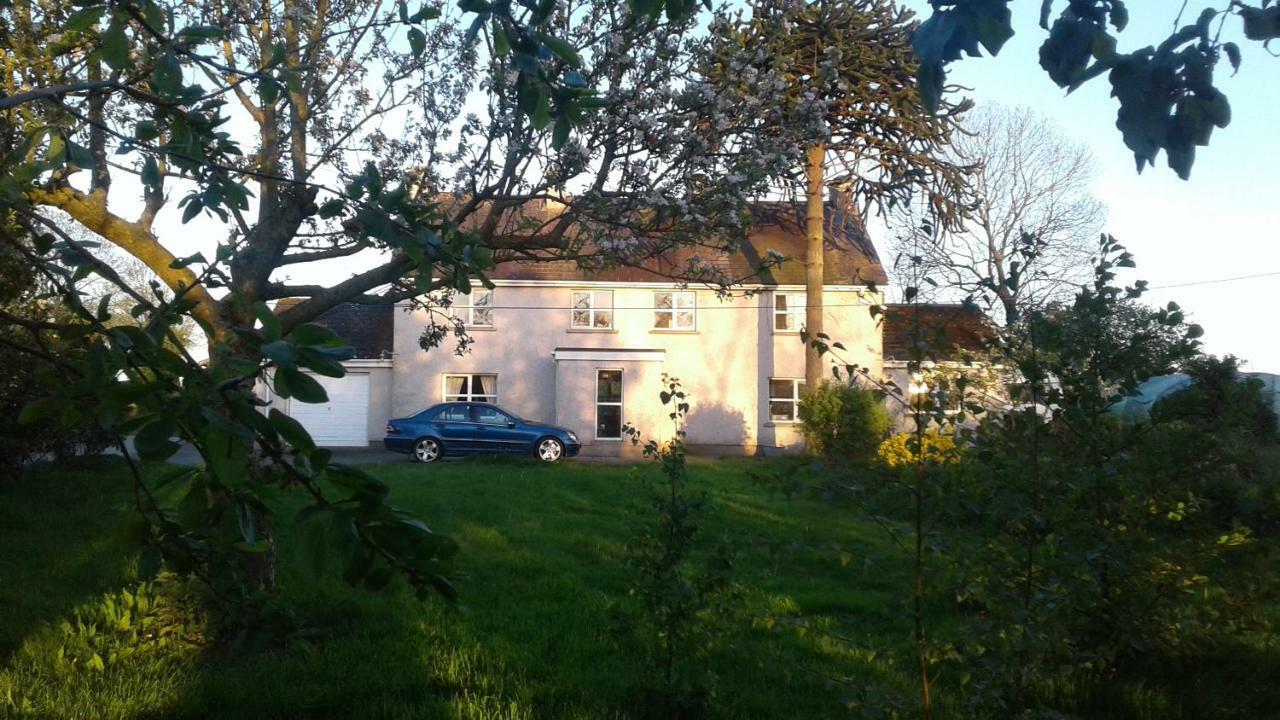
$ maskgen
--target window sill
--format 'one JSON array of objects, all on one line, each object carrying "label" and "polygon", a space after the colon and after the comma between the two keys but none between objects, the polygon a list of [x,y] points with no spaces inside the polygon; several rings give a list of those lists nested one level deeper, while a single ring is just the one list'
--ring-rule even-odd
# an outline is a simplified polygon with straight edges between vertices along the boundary
[{"label": "window sill", "polygon": [[464,329],[467,333],[478,332],[483,332],[494,331],[497,329],[493,326],[473,326],[463,325]]},{"label": "window sill", "polygon": [[623,442],[623,438],[619,437],[618,438],[604,437],[596,437],[593,441],[600,442],[616,442],[620,443]]},{"label": "window sill", "polygon": [[764,424],[765,427],[788,427],[793,428],[801,425],[801,421],[771,420]]},{"label": "window sill", "polygon": [[799,335],[801,331],[797,330],[782,330],[774,329],[771,334],[780,335]]},{"label": "window sill", "polygon": [[685,335],[696,335],[699,331],[696,329],[689,329],[685,330],[677,329],[669,329],[651,328],[649,332],[652,334],[662,334]]},{"label": "window sill", "polygon": [[567,332],[572,333],[589,333],[602,334],[617,333],[618,331],[613,328],[572,328],[567,329]]}]

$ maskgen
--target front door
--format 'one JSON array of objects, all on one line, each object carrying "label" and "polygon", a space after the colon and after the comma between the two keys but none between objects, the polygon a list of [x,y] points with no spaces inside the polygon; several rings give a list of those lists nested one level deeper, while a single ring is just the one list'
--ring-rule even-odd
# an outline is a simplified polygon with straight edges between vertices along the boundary
[{"label": "front door", "polygon": [[622,440],[622,370],[618,369],[597,370],[595,438],[601,440]]}]

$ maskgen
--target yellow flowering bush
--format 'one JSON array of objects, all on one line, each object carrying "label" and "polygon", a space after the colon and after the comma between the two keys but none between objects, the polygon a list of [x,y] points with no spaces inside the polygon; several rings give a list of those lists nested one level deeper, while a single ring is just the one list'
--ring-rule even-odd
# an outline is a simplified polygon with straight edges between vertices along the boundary
[{"label": "yellow flowering bush", "polygon": [[[921,442],[925,461],[934,464],[955,464],[959,462],[960,451],[953,436],[929,429],[922,435]],[[917,462],[917,456],[912,447],[914,433],[900,433],[892,436],[881,443],[878,448],[877,455],[887,466],[894,468],[902,467]]]}]

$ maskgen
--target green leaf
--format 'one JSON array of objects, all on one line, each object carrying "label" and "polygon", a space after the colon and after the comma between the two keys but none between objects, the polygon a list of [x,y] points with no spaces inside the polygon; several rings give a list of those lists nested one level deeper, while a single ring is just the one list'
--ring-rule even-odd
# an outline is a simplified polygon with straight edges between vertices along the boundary
[{"label": "green leaf", "polygon": [[178,56],[173,54],[173,50],[165,50],[164,54],[156,64],[156,68],[151,70],[151,84],[159,94],[169,96],[177,96],[182,94],[182,64],[178,63]]},{"label": "green leaf", "polygon": [[262,325],[264,333],[268,339],[273,341],[281,339],[282,335],[282,328],[279,319],[266,304],[265,302],[257,302],[254,307],[254,315]]},{"label": "green leaf", "polygon": [[203,209],[203,202],[196,197],[188,196],[189,199],[184,207],[184,211],[181,217],[181,222],[184,224],[197,216]]},{"label": "green leaf", "polygon": [[311,323],[305,323],[294,328],[290,334],[291,341],[297,345],[309,346],[322,345],[342,342],[342,338],[325,327]]},{"label": "green leaf", "polygon": [[262,354],[280,366],[285,366],[292,365],[295,360],[295,355],[292,347],[286,340],[276,340],[262,345],[259,349]]},{"label": "green leaf", "polygon": [[1222,45],[1222,51],[1226,54],[1233,69],[1233,74],[1239,71],[1241,63],[1241,52],[1238,46],[1232,42],[1227,42]]},{"label": "green leaf", "polygon": [[509,53],[511,49],[511,45],[505,27],[495,20],[492,26],[492,34],[494,49],[494,54],[498,57],[503,57]]},{"label": "green leaf", "polygon": [[125,24],[118,19],[114,19],[107,29],[100,35],[100,50],[103,61],[114,70],[123,70],[129,64],[129,48]]},{"label": "green leaf", "polygon": [[158,189],[161,179],[159,169],[155,157],[150,155],[146,157],[141,174],[141,180],[143,184],[152,189]]},{"label": "green leaf", "polygon": [[426,44],[426,38],[423,32],[417,28],[411,28],[408,32],[408,38],[412,52],[415,57],[419,56],[424,52]]},{"label": "green leaf", "polygon": [[176,424],[171,417],[161,416],[139,430],[134,437],[134,446],[139,456],[145,460],[161,461],[170,457],[180,448],[179,444],[171,440],[176,431]]},{"label": "green leaf", "polygon": [[190,40],[198,42],[203,42],[223,37],[223,31],[220,27],[211,25],[193,25],[182,29],[178,34],[178,38],[184,40]]},{"label": "green leaf", "polygon": [[328,400],[327,394],[322,385],[310,375],[302,372],[294,367],[283,367],[276,370],[275,377],[276,393],[284,397],[292,397],[302,402],[309,403],[322,403]]},{"label": "green leaf", "polygon": [[65,398],[57,397],[45,397],[36,399],[26,404],[19,413],[18,421],[19,425],[29,425],[60,414],[64,408],[70,404]]},{"label": "green leaf", "polygon": [[570,133],[570,123],[566,115],[562,114],[556,118],[552,139],[552,144],[553,148],[558,150],[562,148],[568,140]]},{"label": "green leaf", "polygon": [[324,203],[319,207],[318,214],[323,219],[329,219],[337,216],[342,213],[346,206],[346,202],[341,199],[335,198]]},{"label": "green leaf", "polygon": [[543,130],[551,121],[550,106],[547,92],[545,87],[539,85],[537,89],[537,102],[533,111],[530,115],[531,124],[535,130]]},{"label": "green leaf", "polygon": [[137,123],[135,127],[134,134],[135,138],[144,142],[152,140],[159,136],[159,130],[155,122],[150,120],[142,120]]},{"label": "green leaf", "polygon": [[67,141],[66,144],[68,155],[69,164],[77,168],[84,170],[90,170],[94,168],[96,164],[94,157],[88,148],[71,141]]},{"label": "green leaf", "polygon": [[575,48],[569,43],[561,39],[549,34],[539,32],[537,35],[538,39],[557,57],[566,63],[573,67],[581,67],[581,60]]},{"label": "green leaf", "polygon": [[314,441],[304,427],[295,419],[273,408],[270,411],[268,416],[272,426],[281,437],[292,447],[307,452],[315,449]]},{"label": "green leaf", "polygon": [[62,25],[65,30],[81,32],[87,31],[99,21],[106,6],[102,5],[93,5],[78,10],[70,15]]},{"label": "green leaf", "polygon": [[260,99],[263,104],[268,106],[274,104],[278,100],[280,92],[280,86],[275,80],[264,78],[259,82],[258,89]]}]

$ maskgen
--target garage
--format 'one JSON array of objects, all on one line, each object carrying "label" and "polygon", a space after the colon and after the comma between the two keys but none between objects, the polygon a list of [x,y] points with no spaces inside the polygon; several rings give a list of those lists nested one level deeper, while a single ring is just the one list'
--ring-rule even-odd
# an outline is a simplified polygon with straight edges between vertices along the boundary
[{"label": "garage", "polygon": [[317,404],[302,403],[295,400],[290,401],[289,414],[306,428],[317,445],[325,447],[365,447],[368,443],[368,425],[370,386],[370,374],[349,372],[343,378],[334,378],[312,375],[324,388],[328,396],[328,402]]}]

